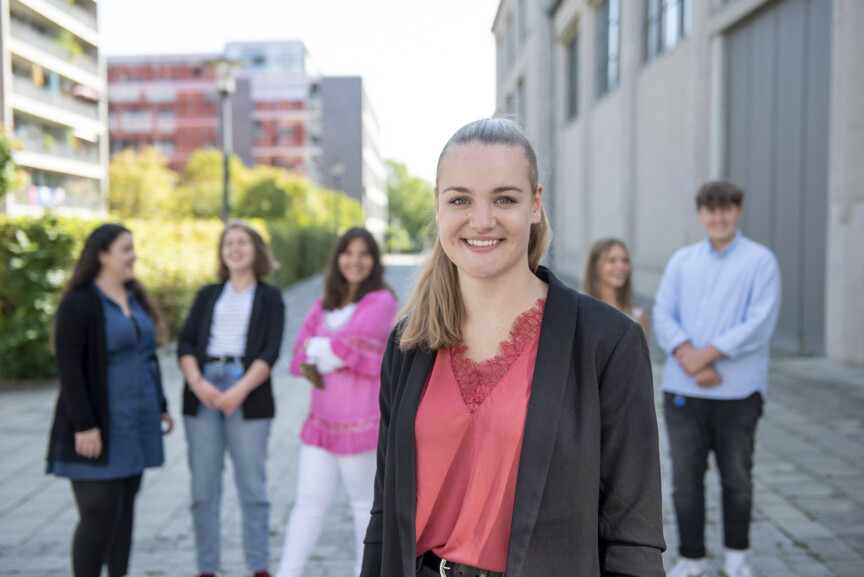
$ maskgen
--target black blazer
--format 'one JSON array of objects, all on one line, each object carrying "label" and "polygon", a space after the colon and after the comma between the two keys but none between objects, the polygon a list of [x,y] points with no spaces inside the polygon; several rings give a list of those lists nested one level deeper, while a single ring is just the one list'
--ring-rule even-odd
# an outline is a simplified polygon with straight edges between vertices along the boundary
[{"label": "black blazer", "polygon": [[[622,576],[663,577],[661,554],[665,547],[663,536],[658,438],[651,369],[646,342],[640,326],[608,305],[568,288],[542,266],[537,275],[549,284],[519,465],[506,573],[508,577],[562,576]],[[361,577],[413,577],[415,573],[416,541],[415,520],[416,506],[415,419],[421,391],[436,357],[434,352],[398,350],[399,326],[392,334],[382,363],[381,414],[375,496],[367,537]]]},{"label": "black blazer", "polygon": [[[272,367],[279,357],[285,322],[285,309],[280,290],[259,280],[256,287],[248,330],[243,365],[246,371],[255,359],[260,359]],[[178,359],[186,354],[195,356],[202,371],[205,364],[215,305],[224,287],[222,283],[205,286],[197,295],[189,315],[178,337]],[[247,396],[242,406],[244,419],[272,418],[276,412],[272,391],[271,379],[269,378]],[[200,402],[186,382],[184,387],[183,400],[183,415],[196,416]]]},{"label": "black blazer", "polygon": [[[70,292],[59,305],[55,324],[55,361],[60,382],[60,390],[50,436],[47,460],[74,461],[101,464],[106,464],[108,456],[109,430],[107,376],[107,349],[104,312],[101,298],[93,285],[89,284]],[[97,459],[82,458],[75,451],[75,433],[91,429],[99,426],[104,450]],[[162,412],[168,411],[160,377],[157,381]],[[153,350],[153,358],[159,363]]]}]

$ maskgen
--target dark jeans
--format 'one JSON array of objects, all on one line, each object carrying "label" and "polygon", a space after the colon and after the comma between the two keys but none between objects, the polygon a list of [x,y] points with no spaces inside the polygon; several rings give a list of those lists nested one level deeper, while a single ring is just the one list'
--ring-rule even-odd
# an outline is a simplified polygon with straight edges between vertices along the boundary
[{"label": "dark jeans", "polygon": [[140,474],[132,477],[114,480],[80,481],[72,481],[72,486],[80,516],[80,520],[74,535],[72,551],[73,571],[75,577],[100,577],[103,564],[108,564],[108,577],[121,577],[126,575],[131,548],[135,497],[139,489],[142,475]]},{"label": "dark jeans", "polygon": [[673,467],[674,490],[673,495],[679,530],[680,556],[697,559],[705,556],[704,532],[705,518],[704,479],[710,451],[714,451],[722,486],[724,545],[730,549],[742,550],[749,548],[749,529],[752,506],[752,464],[757,421],[762,414],[763,398],[758,392],[745,399],[737,400],[719,400],[685,397],[666,392],[664,396],[664,413],[667,426]]}]

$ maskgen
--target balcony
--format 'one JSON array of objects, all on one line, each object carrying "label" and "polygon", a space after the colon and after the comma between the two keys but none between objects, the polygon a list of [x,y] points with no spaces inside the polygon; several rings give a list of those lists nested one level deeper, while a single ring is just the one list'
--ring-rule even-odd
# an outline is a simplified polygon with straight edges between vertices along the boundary
[{"label": "balcony", "polygon": [[79,21],[87,25],[94,30],[97,30],[97,19],[96,14],[90,12],[76,4],[70,4],[65,0],[43,0],[66,13],[71,15]]},{"label": "balcony", "polygon": [[54,137],[47,134],[39,134],[34,131],[20,131],[16,130],[15,135],[16,139],[21,143],[23,150],[67,159],[96,164],[100,164],[100,157],[98,147],[84,147],[76,148],[63,141],[57,141]]},{"label": "balcony", "polygon": [[41,102],[55,106],[64,110],[76,113],[91,119],[99,120],[99,107],[95,104],[88,104],[70,96],[60,93],[53,93],[49,90],[37,86],[30,82],[19,77],[13,78],[13,92],[21,96],[32,98]]},{"label": "balcony", "polygon": [[80,68],[85,71],[98,76],[98,66],[95,58],[86,53],[74,58],[70,55],[69,51],[62,46],[58,45],[57,38],[43,33],[16,18],[12,18],[10,29],[11,36],[31,46]]}]

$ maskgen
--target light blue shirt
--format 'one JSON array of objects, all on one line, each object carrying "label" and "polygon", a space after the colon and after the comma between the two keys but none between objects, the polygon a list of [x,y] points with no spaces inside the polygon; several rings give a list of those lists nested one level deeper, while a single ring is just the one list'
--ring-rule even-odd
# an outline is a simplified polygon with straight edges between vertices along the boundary
[{"label": "light blue shirt", "polygon": [[[720,252],[716,251],[708,239],[681,249],[670,259],[660,284],[653,309],[653,323],[658,342],[668,355],[662,379],[662,390],[686,396],[713,399],[743,399],[758,391],[764,396],[766,391],[770,341],[777,321],[781,297],[781,278],[778,263],[771,250],[745,237],[738,232],[732,242]],[[726,356],[712,363],[723,382],[715,387],[700,387],[682,368],[672,354],[677,347],[688,341],[697,349],[712,345]]]}]

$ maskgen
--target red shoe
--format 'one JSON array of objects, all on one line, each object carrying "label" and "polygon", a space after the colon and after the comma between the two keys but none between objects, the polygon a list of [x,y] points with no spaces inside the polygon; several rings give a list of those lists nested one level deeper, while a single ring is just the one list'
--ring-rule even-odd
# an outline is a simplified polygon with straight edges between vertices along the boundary
[{"label": "red shoe", "polygon": [[199,577],[216,577],[215,574],[211,573],[208,573],[204,574],[199,574]]},{"label": "red shoe", "polygon": [[266,570],[261,570],[263,571],[259,571],[254,574],[254,577],[271,577],[271,574]]}]

